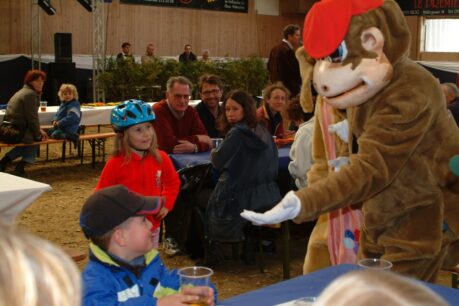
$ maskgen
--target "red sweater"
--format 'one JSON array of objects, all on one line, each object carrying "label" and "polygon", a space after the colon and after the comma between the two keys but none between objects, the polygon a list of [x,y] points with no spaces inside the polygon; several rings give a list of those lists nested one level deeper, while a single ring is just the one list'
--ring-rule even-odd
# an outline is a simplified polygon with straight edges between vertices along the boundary
[{"label": "red sweater", "polygon": [[207,135],[207,132],[197,112],[193,107],[189,106],[185,112],[184,116],[180,120],[176,119],[167,104],[165,99],[153,105],[156,118],[153,124],[157,135],[159,148],[168,153],[172,153],[174,146],[178,144],[178,140],[186,140],[198,145],[198,149],[200,152],[209,150],[210,149],[207,143],[199,142],[197,135]]},{"label": "red sweater", "polygon": [[[166,201],[165,206],[169,211],[172,210],[180,188],[180,180],[171,160],[165,152],[159,150],[162,160],[160,164],[153,156],[149,155],[143,158],[134,153],[131,156],[131,160],[127,163],[124,162],[124,156],[120,155],[110,158],[107,162],[103,170],[95,190],[97,190],[114,185],[121,184],[133,191],[145,196],[164,196]],[[161,222],[153,218],[153,228],[157,228]]]}]

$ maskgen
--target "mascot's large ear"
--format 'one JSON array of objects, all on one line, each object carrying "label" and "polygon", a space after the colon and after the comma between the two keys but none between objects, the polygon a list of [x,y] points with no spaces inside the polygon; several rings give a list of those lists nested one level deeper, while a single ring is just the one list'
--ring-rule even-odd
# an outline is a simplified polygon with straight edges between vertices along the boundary
[{"label": "mascot's large ear", "polygon": [[384,46],[384,38],[381,31],[375,27],[371,27],[371,28],[364,30],[361,34],[361,40],[362,46],[366,51],[375,52],[379,54],[382,50]]},{"label": "mascot's large ear", "polygon": [[368,17],[376,21],[375,26],[380,29],[384,37],[384,52],[391,63],[397,62],[400,58],[408,55],[410,43],[410,32],[404,15],[397,3],[392,0],[385,0],[382,6],[379,8],[369,12]]},{"label": "mascot's large ear", "polygon": [[299,63],[301,76],[302,78],[302,83],[300,95],[300,103],[302,107],[304,112],[312,113],[314,108],[312,97],[311,81],[313,74],[313,69],[315,64],[315,60],[308,55],[305,51],[303,47],[299,47],[296,52],[296,57]]}]

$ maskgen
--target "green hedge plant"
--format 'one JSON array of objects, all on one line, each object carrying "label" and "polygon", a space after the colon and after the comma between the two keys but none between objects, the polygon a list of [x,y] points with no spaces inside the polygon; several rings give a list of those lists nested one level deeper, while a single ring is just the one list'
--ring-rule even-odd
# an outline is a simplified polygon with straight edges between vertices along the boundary
[{"label": "green hedge plant", "polygon": [[105,60],[105,71],[99,75],[99,82],[103,88],[105,93],[106,101],[120,101],[131,98],[137,98],[149,101],[157,101],[163,98],[165,93],[167,80],[172,76],[176,76],[180,75],[185,76],[194,84],[194,89],[192,94],[194,99],[199,99],[197,85],[200,76],[207,73],[218,75],[223,80],[225,93],[232,89],[244,89],[256,96],[260,96],[262,89],[267,85],[268,75],[265,62],[260,57],[253,56],[240,59],[227,59],[220,61],[214,61],[208,62],[196,61],[188,63],[180,63],[174,60],[168,59],[167,60],[157,59],[149,63],[144,65],[128,61],[118,62],[112,57]]}]

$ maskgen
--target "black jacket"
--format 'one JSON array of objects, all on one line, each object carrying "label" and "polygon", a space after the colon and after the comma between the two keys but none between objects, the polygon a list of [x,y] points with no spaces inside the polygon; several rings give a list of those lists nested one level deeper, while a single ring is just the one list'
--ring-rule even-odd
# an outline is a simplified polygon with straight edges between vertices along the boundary
[{"label": "black jacket", "polygon": [[244,239],[243,228],[248,222],[239,216],[243,209],[253,210],[259,212],[263,212],[273,207],[281,198],[280,192],[276,182],[278,170],[278,151],[270,133],[260,123],[253,131],[245,124],[238,124],[229,131],[220,147],[212,152],[211,161],[214,167],[220,174],[219,180],[210,198],[206,213],[207,229],[207,235],[210,240],[217,241],[239,241]]},{"label": "black jacket", "polygon": [[[205,127],[208,134],[210,138],[216,138],[221,137],[221,133],[217,130],[216,125],[216,119],[211,112],[204,103],[204,102],[201,101],[195,108],[198,113],[201,120]],[[221,110],[219,107],[218,115],[220,114]]]},{"label": "black jacket", "polygon": [[280,81],[290,90],[292,97],[296,96],[300,91],[302,82],[300,73],[298,60],[297,60],[295,55],[295,51],[290,48],[283,40],[271,50],[267,66],[269,73],[270,77],[270,81],[273,83]]}]

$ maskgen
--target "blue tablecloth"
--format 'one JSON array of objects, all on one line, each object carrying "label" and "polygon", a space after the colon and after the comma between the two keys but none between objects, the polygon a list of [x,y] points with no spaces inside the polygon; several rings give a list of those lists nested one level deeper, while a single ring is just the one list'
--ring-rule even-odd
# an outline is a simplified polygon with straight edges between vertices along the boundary
[{"label": "blue tablecloth", "polygon": [[[334,279],[347,272],[358,269],[358,266],[346,264],[331,267],[285,281],[257,290],[234,297],[220,302],[216,305],[223,306],[238,306],[243,305],[258,306],[256,305],[265,306],[274,305],[282,303],[306,296],[318,296],[323,289]],[[423,283],[434,291],[448,301],[450,305],[459,305],[459,290],[428,283]]]},{"label": "blue tablecloth", "polygon": [[[200,164],[210,163],[210,151],[205,151],[207,152],[202,152],[194,154],[169,154],[169,155],[175,166],[177,170],[186,167],[188,167]],[[289,156],[290,146],[286,146],[278,149],[279,155],[279,170],[287,170],[290,160]]]}]

